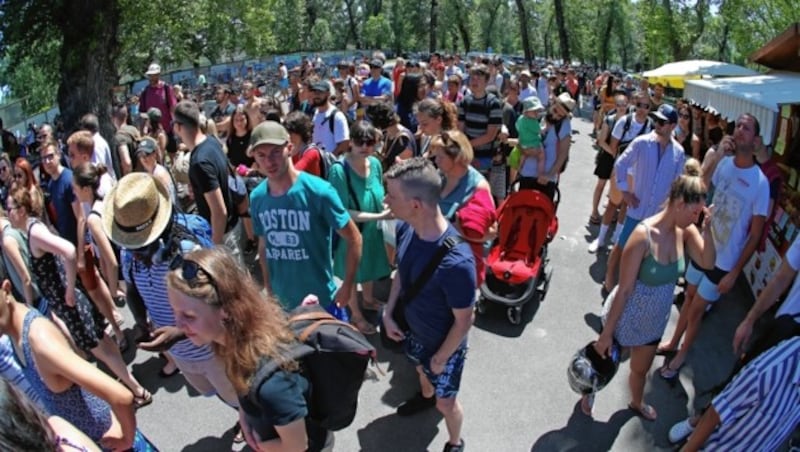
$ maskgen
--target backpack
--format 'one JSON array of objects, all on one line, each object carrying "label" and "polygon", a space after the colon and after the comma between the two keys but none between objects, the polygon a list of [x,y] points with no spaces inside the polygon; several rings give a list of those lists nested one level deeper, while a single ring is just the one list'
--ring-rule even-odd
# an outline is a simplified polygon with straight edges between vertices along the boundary
[{"label": "backpack", "polygon": [[[618,147],[617,155],[620,155],[628,146],[633,140],[633,139],[626,142],[622,142],[621,139],[625,137],[631,126],[633,117],[633,113],[627,113],[623,129]],[[634,139],[644,134],[648,130],[652,130],[652,125],[649,116],[645,123],[641,128]]]},{"label": "backpack", "polygon": [[335,137],[335,132],[334,134],[335,127],[335,123],[334,119],[337,114],[344,115],[346,120],[349,118],[345,115],[339,109],[335,107],[331,107],[332,111],[330,115],[324,118],[321,124],[324,125],[327,121],[331,135]]},{"label": "backpack", "polygon": [[320,155],[320,177],[326,180],[328,180],[332,167],[337,164],[341,163],[333,153],[325,151],[315,146],[314,147]]},{"label": "backpack", "polygon": [[[309,417],[325,429],[334,431],[344,429],[352,423],[357,411],[358,395],[363,382],[367,364],[371,361],[375,362],[376,351],[369,341],[354,327],[347,323],[337,320],[322,307],[318,305],[296,307],[289,317],[289,325],[297,339],[289,348],[285,357],[297,361],[300,365],[300,373],[308,380],[310,389],[306,395]],[[261,407],[258,395],[261,387],[280,367],[279,363],[266,357],[261,362],[251,381],[247,397],[255,405]]]}]

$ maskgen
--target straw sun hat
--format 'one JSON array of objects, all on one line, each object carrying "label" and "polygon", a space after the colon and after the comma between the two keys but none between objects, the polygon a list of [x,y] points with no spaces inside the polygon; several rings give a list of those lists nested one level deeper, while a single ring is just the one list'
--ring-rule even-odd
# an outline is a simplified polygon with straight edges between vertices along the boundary
[{"label": "straw sun hat", "polygon": [[105,233],[116,244],[127,249],[135,249],[144,247],[155,241],[163,232],[170,220],[172,213],[172,204],[166,189],[154,179],[151,175],[143,173],[132,173],[120,179],[116,185],[105,198],[102,220]]}]

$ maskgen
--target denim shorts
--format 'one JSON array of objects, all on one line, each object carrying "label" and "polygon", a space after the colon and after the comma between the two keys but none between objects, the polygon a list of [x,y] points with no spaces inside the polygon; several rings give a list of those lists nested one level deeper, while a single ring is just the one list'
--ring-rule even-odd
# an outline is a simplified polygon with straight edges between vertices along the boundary
[{"label": "denim shorts", "polygon": [[457,395],[459,388],[467,351],[467,346],[463,345],[456,350],[447,361],[441,374],[435,375],[430,368],[430,360],[434,353],[428,350],[411,335],[405,340],[406,348],[406,354],[415,365],[422,367],[424,373],[435,389],[435,397],[442,399],[452,398]]}]

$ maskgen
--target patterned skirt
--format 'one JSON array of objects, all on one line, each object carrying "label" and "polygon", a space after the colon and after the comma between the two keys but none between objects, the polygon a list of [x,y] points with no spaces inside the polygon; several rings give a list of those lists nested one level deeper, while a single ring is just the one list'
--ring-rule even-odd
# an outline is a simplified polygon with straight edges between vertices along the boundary
[{"label": "patterned skirt", "polygon": [[[614,333],[614,337],[621,346],[627,347],[645,345],[661,339],[669,319],[673,298],[675,283],[670,283],[657,286],[648,286],[637,280],[633,291],[630,296],[618,321]],[[616,295],[618,287],[615,287],[608,296],[603,305],[602,314],[603,324],[605,324],[606,318]]]}]

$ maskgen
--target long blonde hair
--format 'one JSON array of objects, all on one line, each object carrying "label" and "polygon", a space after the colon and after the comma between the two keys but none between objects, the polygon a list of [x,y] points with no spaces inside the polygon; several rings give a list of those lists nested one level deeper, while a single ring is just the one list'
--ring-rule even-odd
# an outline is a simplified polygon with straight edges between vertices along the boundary
[{"label": "long blonde hair", "polygon": [[298,363],[286,358],[289,345],[296,339],[289,327],[287,317],[278,303],[270,297],[263,297],[257,285],[249,274],[224,247],[218,246],[211,249],[201,249],[187,254],[183,260],[194,262],[200,269],[196,278],[190,281],[184,280],[181,267],[167,274],[168,287],[203,302],[216,309],[222,310],[227,316],[222,323],[225,331],[225,344],[213,343],[212,350],[224,360],[227,375],[238,394],[246,394],[253,376],[263,358],[275,359],[285,370],[295,370]]}]

